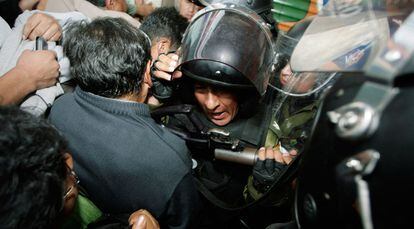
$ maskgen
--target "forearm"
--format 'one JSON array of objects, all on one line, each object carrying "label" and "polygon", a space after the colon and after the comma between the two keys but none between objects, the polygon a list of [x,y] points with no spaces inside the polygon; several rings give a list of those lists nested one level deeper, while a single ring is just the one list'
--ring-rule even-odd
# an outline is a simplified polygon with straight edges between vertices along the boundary
[{"label": "forearm", "polygon": [[1,77],[0,78],[0,105],[6,105],[17,104],[22,101],[22,99],[30,93],[36,90],[35,84],[28,80],[27,72],[16,68],[14,68],[8,72]]}]

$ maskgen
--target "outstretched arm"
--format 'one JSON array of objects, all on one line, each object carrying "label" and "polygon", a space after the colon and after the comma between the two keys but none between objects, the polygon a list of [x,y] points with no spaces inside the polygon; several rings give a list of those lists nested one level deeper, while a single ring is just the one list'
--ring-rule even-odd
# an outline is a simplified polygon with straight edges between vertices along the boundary
[{"label": "outstretched arm", "polygon": [[[59,65],[56,59],[56,54],[51,51],[30,51],[26,50],[20,56],[15,67],[0,77],[0,105],[13,104],[17,104],[26,96],[33,91],[51,86],[56,83],[59,72]],[[41,13],[34,13],[27,21],[23,30],[23,39],[29,38],[27,39],[34,40],[37,36],[41,36],[47,40],[54,41],[60,39],[62,33],[61,28],[57,21],[51,16]]]},{"label": "outstretched arm", "polygon": [[55,84],[59,73],[59,65],[57,61],[55,52],[51,51],[31,51],[25,50],[19,58],[15,67],[0,78],[0,105],[15,104],[19,103],[24,97],[35,90],[47,87]]}]

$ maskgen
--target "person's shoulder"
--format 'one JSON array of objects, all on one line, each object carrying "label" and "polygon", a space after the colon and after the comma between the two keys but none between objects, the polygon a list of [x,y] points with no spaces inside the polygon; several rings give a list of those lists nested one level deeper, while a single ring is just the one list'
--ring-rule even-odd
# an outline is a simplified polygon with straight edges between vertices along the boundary
[{"label": "person's shoulder", "polygon": [[167,143],[171,143],[171,145],[180,147],[186,149],[185,142],[183,139],[172,133],[169,129],[162,125],[158,124],[154,121],[153,120],[152,124],[156,129],[156,131],[160,138],[164,140]]},{"label": "person's shoulder", "polygon": [[184,162],[186,164],[190,163],[190,160],[187,147],[184,140],[171,132],[169,129],[164,126],[158,124],[153,120],[148,124],[151,125],[154,132],[158,137],[159,141],[160,141],[159,144],[163,144],[165,145],[177,154]]},{"label": "person's shoulder", "polygon": [[61,96],[58,97],[51,108],[52,111],[56,109],[64,107],[68,104],[69,104],[74,101],[74,94],[71,92],[67,93],[66,93]]},{"label": "person's shoulder", "polygon": [[70,104],[74,104],[74,97],[73,93],[67,93],[57,98],[50,110],[49,119],[53,122],[55,121],[57,117],[62,117],[66,114],[68,114],[67,110],[68,111],[72,105]]}]

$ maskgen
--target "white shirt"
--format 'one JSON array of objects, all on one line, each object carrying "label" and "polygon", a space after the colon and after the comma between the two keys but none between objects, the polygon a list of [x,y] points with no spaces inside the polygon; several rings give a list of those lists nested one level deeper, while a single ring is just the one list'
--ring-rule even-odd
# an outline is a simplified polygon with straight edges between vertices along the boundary
[{"label": "white shirt", "polygon": [[0,50],[1,48],[3,43],[6,38],[7,37],[8,37],[12,30],[11,29],[6,21],[1,17],[0,18]]}]

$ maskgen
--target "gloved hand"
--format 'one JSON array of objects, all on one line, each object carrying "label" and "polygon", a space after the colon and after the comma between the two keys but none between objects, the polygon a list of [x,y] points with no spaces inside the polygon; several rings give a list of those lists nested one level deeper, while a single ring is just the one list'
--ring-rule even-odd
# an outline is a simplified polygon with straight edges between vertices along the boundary
[{"label": "gloved hand", "polygon": [[256,189],[262,193],[268,190],[274,182],[280,175],[283,171],[286,166],[287,165],[274,161],[276,160],[270,159],[263,160],[265,161],[259,160],[257,161],[253,169],[253,184]]},{"label": "gloved hand", "polygon": [[173,81],[174,77],[174,74],[177,74],[177,70],[175,73],[174,71],[177,65],[178,56],[173,53],[166,53],[168,54],[161,53],[158,58],[153,64],[151,68],[151,74],[152,86],[151,88],[153,96],[160,101],[163,102],[167,100],[171,97],[176,86],[175,82]]},{"label": "gloved hand", "polygon": [[265,148],[263,147],[259,149],[258,155],[258,159],[255,164],[253,168],[253,185],[257,191],[263,193],[268,190],[271,186],[280,176],[283,172],[286,167],[292,160],[292,158],[297,154],[293,155],[288,153],[282,154],[279,147],[272,148],[270,147]]}]

